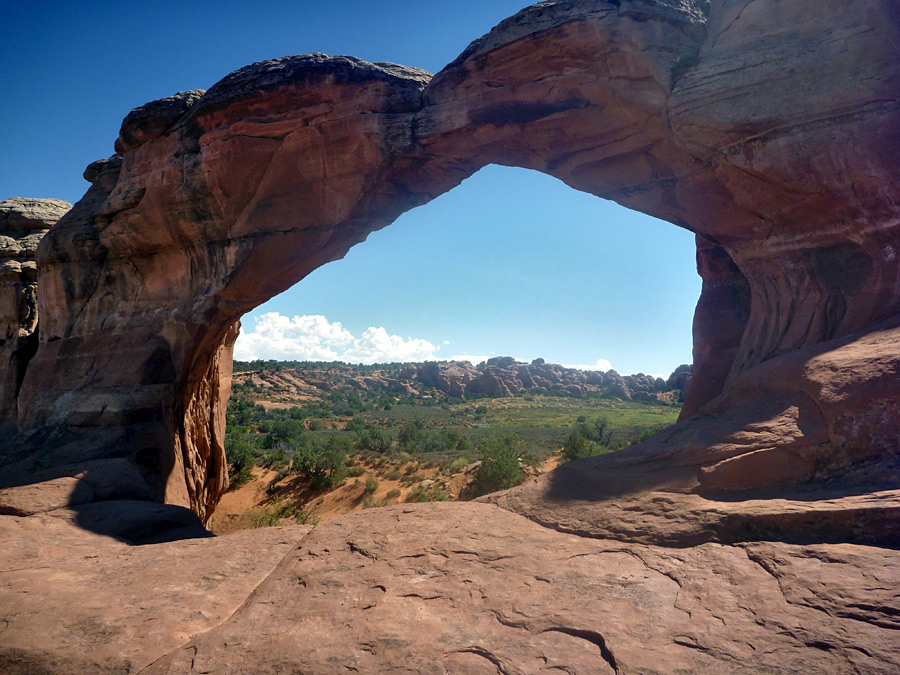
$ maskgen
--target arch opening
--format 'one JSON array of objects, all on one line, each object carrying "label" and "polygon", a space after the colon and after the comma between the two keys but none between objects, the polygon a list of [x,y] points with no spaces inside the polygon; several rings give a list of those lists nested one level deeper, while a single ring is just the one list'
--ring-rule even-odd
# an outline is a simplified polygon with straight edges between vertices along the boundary
[{"label": "arch opening", "polygon": [[[242,333],[253,339],[238,338],[235,358],[244,361],[258,358],[392,362],[414,353],[417,361],[510,356],[529,361],[540,356],[552,363],[595,366],[598,360],[609,361],[619,373],[668,373],[691,359],[691,317],[700,289],[694,266],[694,243],[692,234],[571,188],[551,177],[529,170],[489,165],[451,191],[401,216],[389,227],[370,235],[364,244],[353,247],[344,258],[317,269],[292,288],[242,317]],[[368,327],[382,327],[395,337],[428,342],[426,347],[367,353],[348,344],[325,343],[336,321],[357,340]],[[281,325],[294,315],[323,315],[330,324],[319,324],[323,342],[282,341],[275,323],[266,324],[270,333],[254,334],[254,322],[264,313],[277,313]],[[316,332],[303,335],[315,340]]]}]

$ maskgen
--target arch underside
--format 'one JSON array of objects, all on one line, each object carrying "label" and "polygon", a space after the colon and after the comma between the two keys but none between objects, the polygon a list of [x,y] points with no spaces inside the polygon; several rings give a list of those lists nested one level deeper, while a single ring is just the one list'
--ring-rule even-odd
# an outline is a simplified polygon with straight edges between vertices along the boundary
[{"label": "arch underside", "polygon": [[[222,443],[234,337],[240,317],[409,210],[442,194],[488,163],[535,169],[582,190],[694,231],[703,286],[694,321],[694,376],[680,425],[640,446],[585,465],[576,487],[564,471],[530,489],[529,503],[583,489],[592,499],[651,489],[711,495],[784,486],[896,485],[900,410],[897,349],[900,278],[898,260],[900,115],[896,24],[877,20],[883,3],[871,0],[849,15],[838,2],[822,2],[822,22],[791,22],[790,8],[752,7],[736,0],[715,3],[709,16],[693,1],[622,2],[570,1],[536,5],[503,22],[435,76],[415,69],[315,54],[253,64],[226,77],[208,91],[178,94],[135,110],[124,120],[114,156],[88,167],[89,192],[43,241],[38,252],[40,341],[18,397],[18,428],[33,438],[58,438],[41,460],[47,468],[125,459],[135,468],[116,493],[188,506],[206,520],[228,483]],[[34,440],[24,440],[5,455],[11,471],[33,462]],[[513,496],[506,505],[524,512],[532,508]]]}]

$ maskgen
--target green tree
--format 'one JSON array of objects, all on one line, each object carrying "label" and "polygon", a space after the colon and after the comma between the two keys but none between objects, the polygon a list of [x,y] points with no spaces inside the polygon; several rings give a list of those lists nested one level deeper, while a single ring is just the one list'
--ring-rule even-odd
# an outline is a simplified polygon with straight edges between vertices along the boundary
[{"label": "green tree", "polygon": [[390,453],[393,441],[391,435],[386,431],[380,429],[372,428],[359,433],[357,440],[357,445],[361,450],[383,454]]},{"label": "green tree", "polygon": [[612,449],[613,435],[609,422],[605,417],[599,417],[591,422],[579,419],[567,436],[563,444],[563,454],[566,459],[570,460],[592,456],[608,452]]},{"label": "green tree", "polygon": [[470,488],[472,497],[476,497],[496,491],[510,488],[520,484],[523,480],[524,476],[519,465],[519,454],[517,450],[518,441],[515,436],[508,434],[496,434],[488,437],[479,444],[478,448],[481,454],[481,465],[474,478]]},{"label": "green tree", "polygon": [[458,448],[461,441],[459,433],[452,429],[441,429],[434,432],[428,436],[425,442],[425,448],[426,452],[446,452]]},{"label": "green tree", "polygon": [[228,468],[229,481],[232,488],[240,487],[251,478],[255,460],[254,446],[249,442],[243,430],[237,429],[227,431],[225,439],[224,446]]},{"label": "green tree", "polygon": [[361,432],[365,430],[365,420],[361,415],[356,415],[350,420],[346,424],[344,429],[348,431]]},{"label": "green tree", "polygon": [[418,419],[405,424],[401,429],[398,436],[398,443],[401,450],[411,453],[415,453],[421,448],[424,443],[426,434],[425,435],[423,421]]},{"label": "green tree", "polygon": [[292,470],[308,480],[312,489],[322,489],[338,483],[343,480],[346,469],[346,461],[350,446],[349,438],[333,435],[326,439],[312,438],[295,448],[292,454]]},{"label": "green tree", "polygon": [[293,444],[297,442],[304,436],[305,430],[302,423],[298,420],[294,419],[287,419],[272,422],[271,427],[271,431],[265,438],[263,442],[263,448],[268,449],[273,449],[277,447],[281,444]]}]

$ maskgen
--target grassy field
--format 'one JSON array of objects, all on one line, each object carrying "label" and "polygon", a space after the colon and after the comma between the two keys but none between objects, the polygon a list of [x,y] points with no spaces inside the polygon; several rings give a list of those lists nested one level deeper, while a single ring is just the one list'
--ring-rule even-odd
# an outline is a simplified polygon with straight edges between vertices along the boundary
[{"label": "grassy field", "polygon": [[675,422],[681,407],[672,403],[671,391],[643,403],[599,396],[577,396],[528,393],[504,397],[483,397],[467,400],[449,397],[434,389],[360,391],[349,384],[338,367],[312,369],[260,369],[236,382],[228,409],[225,447],[234,493],[222,527],[257,526],[293,519],[327,517],[351,510],[405,501],[465,499],[515,485],[570,458],[617,451]]},{"label": "grassy field", "polygon": [[[604,419],[613,435],[604,451],[622,448],[676,421],[680,407],[666,401],[637,402],[608,398],[531,394],[466,401],[443,396],[435,390],[422,391],[418,396],[360,392],[350,389],[322,390],[317,397],[289,407],[266,406],[274,396],[283,397],[285,374],[281,371],[279,388],[253,385],[236,387],[229,409],[229,438],[242,438],[257,463],[270,466],[290,462],[291,446],[301,441],[318,447],[328,443],[339,444],[348,452],[369,452],[412,455],[423,460],[448,463],[462,456],[473,461],[479,458],[479,447],[489,438],[501,434],[514,436],[521,458],[534,464],[560,452],[567,435],[578,422]],[[280,434],[278,443],[266,438],[273,433]],[[366,444],[364,436],[379,442]],[[265,385],[265,373],[259,376]]]},{"label": "grassy field", "polygon": [[651,431],[657,430],[675,422],[680,409],[669,405],[656,405],[597,398],[580,399],[550,396],[530,396],[488,399],[482,399],[472,403],[438,406],[396,404],[388,411],[375,411],[364,416],[373,424],[390,429],[418,420],[428,429],[452,429],[468,440],[474,447],[485,437],[498,431],[512,433],[527,447],[528,453],[537,459],[560,452],[565,437],[580,417],[591,420],[601,417],[605,418],[613,431],[615,445],[625,445]]}]

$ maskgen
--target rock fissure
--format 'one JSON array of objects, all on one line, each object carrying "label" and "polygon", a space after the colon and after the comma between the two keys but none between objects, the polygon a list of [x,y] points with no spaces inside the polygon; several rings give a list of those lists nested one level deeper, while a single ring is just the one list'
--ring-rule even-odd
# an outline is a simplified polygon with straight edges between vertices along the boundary
[{"label": "rock fissure", "polygon": [[609,648],[606,640],[603,635],[598,632],[590,630],[578,629],[567,627],[551,627],[541,632],[559,632],[588,642],[594,645],[599,649],[601,657],[606,661],[616,674],[620,673],[615,656]]}]

